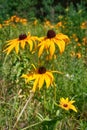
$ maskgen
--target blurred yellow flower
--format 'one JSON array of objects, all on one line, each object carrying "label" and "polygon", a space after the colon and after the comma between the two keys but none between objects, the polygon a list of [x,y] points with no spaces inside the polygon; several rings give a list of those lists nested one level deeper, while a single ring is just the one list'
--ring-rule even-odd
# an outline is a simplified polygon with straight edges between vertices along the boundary
[{"label": "blurred yellow flower", "polygon": [[54,24],[53,26],[49,20],[45,20],[44,25],[45,29],[46,28],[50,27],[48,28],[54,28]]},{"label": "blurred yellow flower", "polygon": [[87,37],[85,37],[81,40],[83,40],[83,45],[87,45]]},{"label": "blurred yellow flower", "polygon": [[38,22],[37,18],[36,20],[34,20],[33,24],[36,26]]},{"label": "blurred yellow flower", "polygon": [[74,39],[77,43],[79,39],[78,38],[76,34],[74,34],[73,33],[72,38],[74,38]]},{"label": "blurred yellow flower", "polygon": [[87,29],[87,21],[86,21],[81,24],[81,29]]},{"label": "blurred yellow flower", "polygon": [[64,109],[67,110],[71,109],[76,112],[77,112],[77,110],[75,106],[72,104],[76,101],[72,100],[70,102],[68,98],[64,99],[65,98],[60,98],[59,104],[60,102],[59,106]]},{"label": "blurred yellow flower", "polygon": [[50,86],[50,84],[51,86],[54,80],[54,77],[51,71],[45,70],[47,69],[43,66],[38,67],[40,68],[36,68],[34,65],[34,71],[33,71],[28,74],[24,74],[20,77],[25,78],[25,82],[27,83],[31,81],[31,80],[35,80],[34,83],[32,91],[35,92],[38,87],[39,89],[40,90],[43,86],[45,81],[46,85],[46,87],[49,88]]},{"label": "blurred yellow flower", "polygon": [[65,42],[68,42],[69,40],[68,36],[61,33],[62,34],[56,34],[54,30],[48,30],[47,35],[48,36],[42,37],[40,39],[40,43],[38,45],[39,49],[38,56],[40,57],[42,54],[44,50],[45,49],[49,54],[51,58],[53,55],[54,55],[56,47],[55,48],[55,44],[59,47],[60,53],[64,52],[65,48]]},{"label": "blurred yellow flower", "polygon": [[59,22],[55,25],[55,27],[59,27],[63,26],[63,23],[61,21]]},{"label": "blurred yellow flower", "polygon": [[31,36],[29,32],[28,35],[24,34],[19,35],[19,38],[18,38],[11,40],[7,41],[6,49],[3,51],[7,53],[7,56],[14,48],[16,52],[18,55],[19,49],[19,44],[23,50],[25,48],[25,44],[29,44],[30,48],[30,50],[31,52],[33,48],[33,44],[36,44],[36,42],[34,41],[38,40],[38,37],[34,36]]},{"label": "blurred yellow flower", "polygon": [[81,55],[82,54],[78,52],[77,54],[76,52],[76,56],[78,59],[82,57]]},{"label": "blurred yellow flower", "polygon": [[0,28],[2,28],[2,26],[4,25],[0,24]]}]

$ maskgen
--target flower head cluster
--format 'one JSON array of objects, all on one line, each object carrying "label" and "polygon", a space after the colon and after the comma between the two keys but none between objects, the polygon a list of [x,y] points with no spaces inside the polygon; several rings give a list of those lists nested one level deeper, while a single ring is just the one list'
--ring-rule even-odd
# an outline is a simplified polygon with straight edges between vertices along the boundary
[{"label": "flower head cluster", "polygon": [[[3,51],[7,53],[8,56],[12,51],[14,48],[15,50],[15,51],[18,55],[19,51],[19,47],[22,47],[20,48],[25,49],[25,46],[28,45],[29,45],[30,51],[33,51],[34,48],[38,50],[38,55],[39,59],[40,57],[44,51],[45,49],[48,52],[50,57],[52,58],[56,50],[56,44],[59,49],[60,53],[63,53],[65,49],[65,43],[69,42],[69,40],[68,36],[65,35],[61,33],[62,34],[55,34],[57,33],[53,30],[48,30],[47,35],[48,36],[43,37],[31,36],[29,32],[28,35],[24,34],[20,34],[18,38],[11,40],[7,41],[7,44],[5,50]],[[32,90],[34,93],[39,87],[39,91],[43,86],[45,82],[46,87],[48,88],[52,85],[54,81],[54,77],[52,73],[54,71],[48,70],[43,66],[41,66],[37,68],[34,65],[34,71],[31,71],[31,72],[27,74],[23,74],[21,77],[25,79],[26,83],[31,82],[29,81],[34,81],[33,89]],[[60,73],[62,72],[55,71],[55,72]],[[15,17],[11,18],[14,19],[14,18]]]},{"label": "flower head cluster", "polygon": [[29,32],[28,35],[24,34],[20,34],[18,38],[11,40],[7,41],[7,43],[6,47],[4,51],[5,52],[7,53],[7,56],[14,48],[16,52],[18,55],[19,50],[19,46],[21,46],[22,49],[24,49],[26,44],[29,44],[30,48],[30,51],[32,51],[34,46],[32,45],[36,45],[36,41],[38,41],[38,46],[39,50],[38,53],[38,57],[40,57],[44,51],[45,50],[48,52],[50,57],[54,57],[53,56],[56,50],[56,45],[58,46],[60,53],[64,52],[65,48],[65,43],[69,42],[69,40],[68,36],[61,33],[57,34],[56,34],[54,30],[48,30],[47,34],[48,35],[44,37],[40,37],[40,38],[36,36],[31,36]]}]

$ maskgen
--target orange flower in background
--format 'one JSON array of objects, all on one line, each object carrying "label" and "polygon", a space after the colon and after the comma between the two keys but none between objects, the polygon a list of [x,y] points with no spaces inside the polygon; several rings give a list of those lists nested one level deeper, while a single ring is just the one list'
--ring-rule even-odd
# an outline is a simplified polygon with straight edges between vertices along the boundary
[{"label": "orange flower in background", "polygon": [[86,21],[81,24],[81,29],[87,29],[87,21]]},{"label": "orange flower in background", "polygon": [[2,28],[2,26],[4,25],[0,24],[0,28]]},{"label": "orange flower in background", "polygon": [[81,47],[81,44],[79,43],[76,45],[79,47]]},{"label": "orange flower in background", "polygon": [[76,52],[76,56],[78,59],[82,57],[81,55],[82,54],[78,52],[77,54]]},{"label": "orange flower in background", "polygon": [[85,37],[81,40],[83,40],[83,45],[87,45],[87,37]]},{"label": "orange flower in background", "polygon": [[45,20],[44,25],[45,28],[51,27],[49,28],[54,28],[54,27],[49,20]]},{"label": "orange flower in background", "polygon": [[38,22],[37,18],[36,20],[34,20],[33,24],[36,26]]},{"label": "orange flower in background", "polygon": [[77,110],[75,106],[72,104],[76,101],[72,100],[70,102],[68,98],[64,99],[65,98],[60,98],[59,104],[60,102],[59,106],[64,109],[68,111],[69,110],[71,109],[72,110],[76,112],[77,112]]},{"label": "orange flower in background", "polygon": [[74,57],[75,56],[75,52],[73,51],[70,53],[71,57]]},{"label": "orange flower in background", "polygon": [[73,50],[70,54],[72,56],[70,57],[75,57],[79,59],[79,58],[83,57],[82,56],[80,52],[75,53]]},{"label": "orange flower in background", "polygon": [[27,19],[18,17],[19,16],[14,15],[12,16],[11,17],[11,18],[5,21],[4,22],[3,26],[14,25],[16,23],[21,23],[25,25],[27,23]]},{"label": "orange flower in background", "polygon": [[69,41],[69,40],[68,36],[61,33],[62,34],[56,34],[54,30],[48,30],[47,35],[48,36],[42,37],[40,39],[40,43],[38,45],[39,49],[38,56],[40,57],[44,51],[44,50],[48,51],[46,52],[49,53],[50,57],[53,57],[54,54],[56,49],[55,45],[57,45],[59,49],[60,53],[63,53],[65,49],[65,43]]},{"label": "orange flower in background", "polygon": [[74,39],[77,43],[79,39],[78,38],[76,34],[74,34],[73,33],[72,38],[74,38]]},{"label": "orange flower in background", "polygon": [[30,51],[32,51],[33,47],[34,44],[36,47],[36,42],[38,39],[39,38],[35,36],[31,36],[29,32],[28,35],[24,34],[20,34],[18,38],[11,40],[7,41],[6,49],[3,51],[7,53],[7,56],[14,48],[16,52],[18,55],[19,50],[19,46],[21,46],[22,49],[24,49],[26,44],[28,44],[30,48]]},{"label": "orange flower in background", "polygon": [[63,27],[63,23],[61,21],[59,22],[54,26],[57,27]]}]

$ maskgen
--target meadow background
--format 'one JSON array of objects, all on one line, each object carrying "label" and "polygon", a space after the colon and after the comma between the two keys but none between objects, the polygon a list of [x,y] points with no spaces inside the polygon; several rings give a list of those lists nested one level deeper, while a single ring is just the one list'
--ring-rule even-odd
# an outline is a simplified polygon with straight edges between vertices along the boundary
[{"label": "meadow background", "polygon": [[[44,0],[40,1],[36,0],[21,0],[17,1],[9,0],[0,0],[0,130],[87,130],[87,0],[73,0],[70,2],[69,0],[65,1]],[[32,35],[40,37],[42,36],[46,36],[47,32],[50,28],[56,31],[56,33],[62,33],[66,35],[70,38],[70,44],[66,45],[65,50],[62,54],[58,53],[57,57],[45,63],[46,57],[42,57],[41,64],[45,64],[49,69],[57,70],[63,72],[63,75],[54,73],[56,90],[54,86],[48,88],[48,89],[44,86],[40,91],[38,89],[32,97],[30,91],[32,87],[32,82],[29,84],[25,84],[24,80],[20,77],[23,73],[28,72],[32,69],[32,64],[38,65],[38,60],[37,51],[35,54],[31,54],[28,48],[21,50],[20,48],[20,53],[17,55],[14,50],[7,56],[5,52],[2,51],[5,49],[6,41],[8,40],[17,38],[20,34],[24,34],[30,32]],[[76,107],[78,112],[76,113],[73,111],[66,111],[61,108],[55,104],[55,101],[58,105],[61,97],[68,98],[76,101],[74,104]],[[29,97],[30,100],[26,107],[25,105]]]}]

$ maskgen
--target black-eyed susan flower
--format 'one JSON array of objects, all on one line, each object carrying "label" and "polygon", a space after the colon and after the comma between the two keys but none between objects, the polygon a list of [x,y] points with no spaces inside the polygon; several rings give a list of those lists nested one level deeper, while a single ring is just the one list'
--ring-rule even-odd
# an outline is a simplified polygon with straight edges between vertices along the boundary
[{"label": "black-eyed susan flower", "polygon": [[60,102],[59,106],[64,109],[68,111],[70,109],[76,112],[77,112],[77,110],[75,106],[72,104],[76,101],[72,100],[70,102],[68,98],[64,99],[65,98],[60,98],[59,104]]},{"label": "black-eyed susan flower", "polygon": [[38,40],[38,37],[34,36],[31,36],[29,32],[28,35],[24,34],[19,35],[19,37],[15,39],[7,41],[7,43],[6,47],[4,51],[5,52],[7,53],[7,56],[14,48],[16,52],[18,55],[19,50],[19,46],[21,46],[22,49],[24,49],[26,44],[29,44],[30,48],[30,51],[32,51],[33,47],[33,45],[36,45],[36,42],[34,41]]},{"label": "black-eyed susan flower", "polygon": [[42,37],[40,39],[41,42],[38,44],[39,49],[38,56],[40,57],[45,49],[49,54],[51,58],[53,55],[54,55],[56,47],[55,48],[55,43],[59,48],[61,54],[64,50],[65,48],[65,42],[69,41],[69,40],[68,36],[67,36],[63,34],[56,34],[54,30],[48,30],[47,35],[48,36]]},{"label": "black-eyed susan flower", "polygon": [[24,74],[23,73],[22,78],[25,78],[25,82],[27,83],[32,80],[35,80],[34,83],[32,91],[35,92],[38,87],[39,89],[40,90],[43,86],[45,81],[46,85],[46,87],[49,88],[50,84],[51,86],[54,80],[54,77],[51,71],[46,70],[46,68],[42,66],[38,68],[34,68],[36,69],[32,72],[28,74]]},{"label": "black-eyed susan flower", "polygon": [[43,86],[45,82],[46,83],[46,87],[48,88],[52,85],[54,81],[54,77],[52,73],[52,72],[56,72],[62,74],[61,72],[57,71],[52,71],[48,70],[43,66],[38,67],[40,68],[36,68],[33,64],[34,67],[34,71],[32,71],[28,74],[24,74],[20,77],[25,78],[25,82],[27,83],[33,80],[34,80],[34,83],[32,91],[35,92],[37,88],[38,89],[39,87],[39,91]]}]

